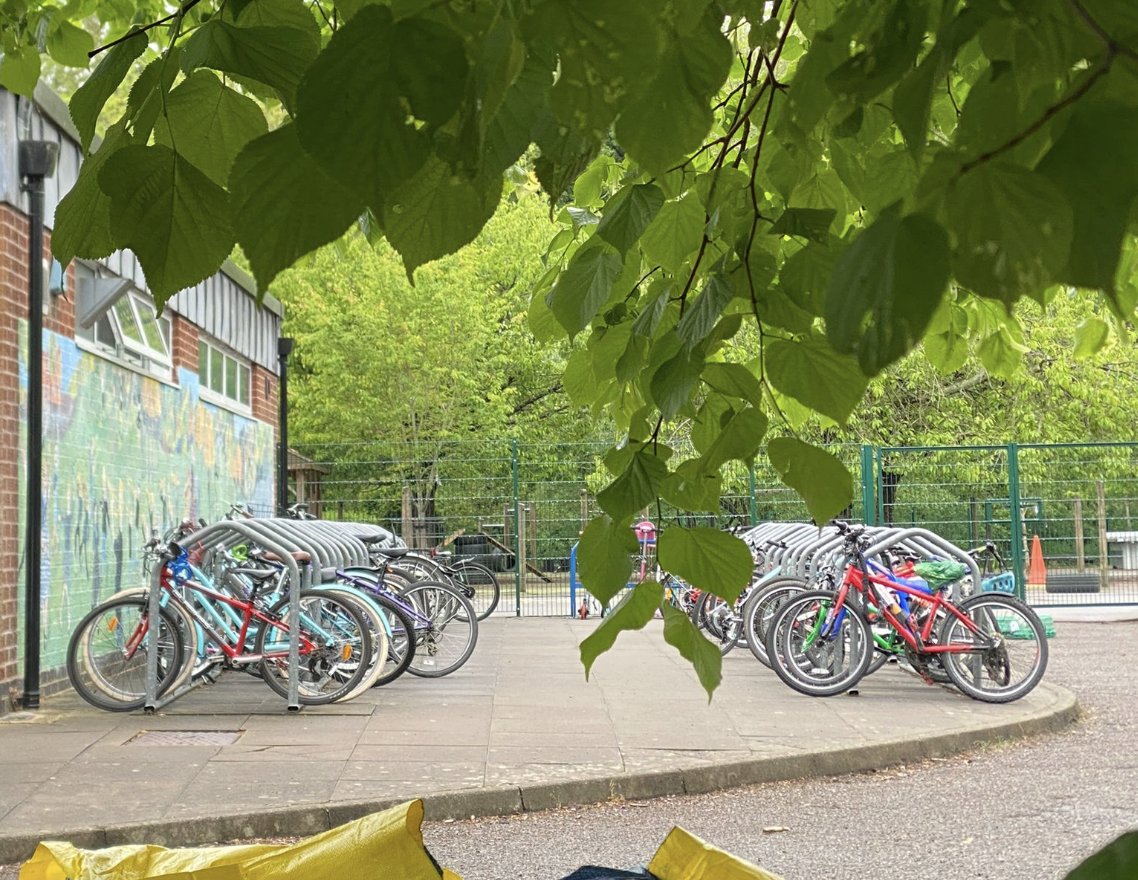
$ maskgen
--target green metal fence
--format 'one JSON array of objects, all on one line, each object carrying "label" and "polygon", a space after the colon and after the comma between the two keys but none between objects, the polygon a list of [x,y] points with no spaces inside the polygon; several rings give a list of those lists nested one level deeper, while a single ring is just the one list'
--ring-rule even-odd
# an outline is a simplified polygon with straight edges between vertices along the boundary
[{"label": "green metal fence", "polygon": [[[844,515],[876,523],[926,526],[963,547],[993,541],[1016,576],[1017,590],[1034,604],[1138,603],[1138,443],[913,447],[831,446],[853,476],[854,501]],[[445,544],[445,552],[478,559],[497,571],[503,590],[500,614],[531,616],[570,614],[568,559],[582,529],[596,512],[595,494],[608,480],[601,458],[604,446],[578,443],[530,444],[508,440],[389,444],[329,444],[300,448],[292,463],[294,495],[322,517],[376,522],[403,536],[409,545],[429,548]],[[735,462],[725,472],[719,514],[694,514],[664,505],[645,511],[661,530],[671,524],[724,526],[809,519],[804,505],[763,459],[750,468]],[[1031,565],[1036,537],[1043,566]]]},{"label": "green metal fence", "polygon": [[1088,443],[1084,444],[1014,444],[967,447],[901,447],[870,449],[874,464],[874,519],[879,523],[923,525],[966,547],[994,541],[1015,575],[1018,593],[1037,606],[1138,603],[1138,443]]}]

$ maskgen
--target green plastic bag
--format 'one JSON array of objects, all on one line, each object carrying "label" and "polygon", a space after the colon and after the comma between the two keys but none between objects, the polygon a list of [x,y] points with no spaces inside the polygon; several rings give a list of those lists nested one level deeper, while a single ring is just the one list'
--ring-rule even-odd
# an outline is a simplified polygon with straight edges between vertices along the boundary
[{"label": "green plastic bag", "polygon": [[917,575],[927,581],[931,589],[938,590],[962,578],[969,571],[964,564],[950,561],[919,562],[914,566],[914,570]]}]

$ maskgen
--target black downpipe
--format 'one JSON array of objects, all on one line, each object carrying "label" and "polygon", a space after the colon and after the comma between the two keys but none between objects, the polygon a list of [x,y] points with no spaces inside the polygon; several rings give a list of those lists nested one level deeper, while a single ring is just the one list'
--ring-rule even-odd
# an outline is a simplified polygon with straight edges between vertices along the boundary
[{"label": "black downpipe", "polygon": [[278,476],[277,482],[278,496],[277,502],[278,514],[283,516],[288,507],[287,487],[288,483],[288,392],[287,381],[288,359],[292,351],[294,342],[293,338],[281,337],[278,341],[279,375],[279,405],[278,409],[279,427]]},{"label": "black downpipe", "polygon": [[28,260],[29,264],[27,394],[27,440],[25,550],[26,579],[25,602],[25,673],[23,707],[36,710],[40,706],[41,598],[42,466],[42,349],[44,276],[43,261],[44,179],[54,174],[58,144],[41,141],[21,141],[19,145],[19,171],[23,180],[22,188],[29,195],[29,235]]}]

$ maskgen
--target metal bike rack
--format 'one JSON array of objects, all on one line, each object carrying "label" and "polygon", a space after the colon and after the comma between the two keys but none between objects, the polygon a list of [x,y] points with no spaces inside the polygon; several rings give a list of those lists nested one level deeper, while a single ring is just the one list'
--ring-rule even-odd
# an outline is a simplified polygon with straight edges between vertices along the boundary
[{"label": "metal bike rack", "polygon": [[[290,605],[288,618],[290,642],[288,671],[289,677],[287,706],[290,711],[300,710],[298,669],[299,663],[299,594],[301,587],[301,572],[290,551],[277,541],[260,534],[245,521],[224,520],[187,535],[180,544],[190,549],[201,543],[208,547],[219,543],[215,539],[225,532],[236,533],[261,544],[281,557],[283,563],[289,570],[289,597]],[[149,613],[155,636],[148,641],[147,654],[145,711],[151,713],[176,699],[190,688],[186,688],[160,699],[158,693],[158,639],[162,590],[161,579],[165,566],[165,562],[154,566],[151,576],[149,600]]]}]

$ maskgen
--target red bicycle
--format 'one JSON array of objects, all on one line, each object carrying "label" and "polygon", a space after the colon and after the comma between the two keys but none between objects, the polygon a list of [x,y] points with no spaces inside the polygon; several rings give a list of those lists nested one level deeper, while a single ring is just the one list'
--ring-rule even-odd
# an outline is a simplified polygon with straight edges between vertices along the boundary
[{"label": "red bicycle", "polygon": [[867,672],[875,649],[874,627],[886,629],[891,637],[903,641],[906,660],[931,684],[930,664],[939,665],[950,681],[966,695],[985,702],[1009,702],[1025,696],[1039,683],[1047,667],[1048,647],[1044,626],[1033,610],[1020,600],[1002,593],[982,593],[954,602],[943,593],[905,584],[904,580],[873,572],[867,562],[861,527],[839,524],[845,532],[845,554],[848,561],[839,589],[804,592],[788,600],[768,625],[766,647],[777,675],[793,689],[811,696],[828,696],[852,689]]}]

